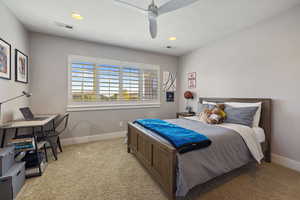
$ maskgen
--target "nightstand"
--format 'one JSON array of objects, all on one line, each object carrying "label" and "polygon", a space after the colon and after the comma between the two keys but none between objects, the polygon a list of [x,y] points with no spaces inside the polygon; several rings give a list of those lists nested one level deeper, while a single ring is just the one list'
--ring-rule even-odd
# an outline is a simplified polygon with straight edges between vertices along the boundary
[{"label": "nightstand", "polygon": [[189,117],[194,116],[195,116],[195,113],[194,112],[190,113],[186,112],[180,112],[176,113],[177,118]]}]

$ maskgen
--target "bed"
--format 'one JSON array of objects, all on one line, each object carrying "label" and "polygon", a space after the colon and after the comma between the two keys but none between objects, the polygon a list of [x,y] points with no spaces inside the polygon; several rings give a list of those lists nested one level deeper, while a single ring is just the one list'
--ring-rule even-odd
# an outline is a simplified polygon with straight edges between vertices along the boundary
[{"label": "bed", "polygon": [[[166,121],[185,127],[192,129],[199,132],[205,131],[212,140],[212,146],[206,149],[198,150],[183,154],[179,154],[175,148],[167,141],[155,133],[137,124],[132,123],[128,123],[128,152],[133,154],[138,160],[147,170],[153,178],[167,194],[168,198],[173,200],[179,196],[183,196],[193,187],[204,182],[233,170],[254,161],[256,157],[247,143],[247,138],[242,137],[231,127],[226,127],[227,125],[223,125],[211,127],[206,126],[192,119],[172,119]],[[242,102],[249,103],[262,102],[261,113],[259,124],[260,129],[253,130],[261,146],[260,147],[264,157],[264,161],[271,162],[271,111],[272,99],[252,98],[199,98],[200,104],[204,101],[220,103],[227,102]]]}]

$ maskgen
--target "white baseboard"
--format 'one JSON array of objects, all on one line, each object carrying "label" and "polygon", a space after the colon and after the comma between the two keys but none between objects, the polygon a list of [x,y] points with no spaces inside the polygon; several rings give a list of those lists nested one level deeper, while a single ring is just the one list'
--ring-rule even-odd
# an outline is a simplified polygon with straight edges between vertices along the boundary
[{"label": "white baseboard", "polygon": [[274,162],[275,163],[286,167],[300,172],[300,162],[298,161],[293,160],[289,158],[275,154],[272,154],[272,162]]},{"label": "white baseboard", "polygon": [[77,137],[73,137],[69,138],[61,139],[61,142],[63,146],[70,145],[74,144],[87,143],[95,141],[111,139],[116,138],[125,137],[127,132],[128,131],[121,131],[119,132],[115,132],[102,134],[87,136]]}]

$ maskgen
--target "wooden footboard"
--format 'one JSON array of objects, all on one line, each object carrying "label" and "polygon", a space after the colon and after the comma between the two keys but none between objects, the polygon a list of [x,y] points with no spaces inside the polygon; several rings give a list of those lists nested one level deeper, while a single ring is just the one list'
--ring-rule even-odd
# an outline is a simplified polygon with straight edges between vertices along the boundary
[{"label": "wooden footboard", "polygon": [[175,199],[176,183],[176,149],[169,145],[160,142],[154,137],[139,128],[135,127],[132,123],[128,123],[128,152],[131,152],[141,163],[148,171],[151,174],[155,181],[157,181],[168,196],[169,199]]}]

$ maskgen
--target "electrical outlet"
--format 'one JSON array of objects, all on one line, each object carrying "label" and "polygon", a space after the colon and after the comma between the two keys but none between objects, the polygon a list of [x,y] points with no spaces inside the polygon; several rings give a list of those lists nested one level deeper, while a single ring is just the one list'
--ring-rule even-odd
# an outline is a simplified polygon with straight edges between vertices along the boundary
[{"label": "electrical outlet", "polygon": [[119,124],[120,127],[123,127],[123,121],[120,121]]}]

